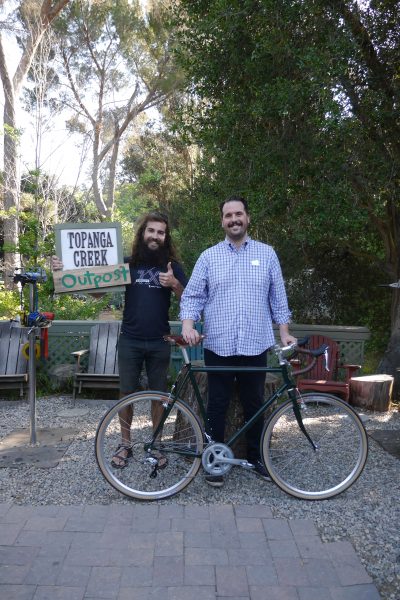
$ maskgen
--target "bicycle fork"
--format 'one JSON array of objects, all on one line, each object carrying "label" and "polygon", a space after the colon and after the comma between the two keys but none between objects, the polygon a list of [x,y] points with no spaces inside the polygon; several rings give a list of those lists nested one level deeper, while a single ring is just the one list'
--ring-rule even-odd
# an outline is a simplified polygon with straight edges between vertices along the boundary
[{"label": "bicycle fork", "polygon": [[[300,429],[310,443],[313,449],[316,451],[318,450],[318,447],[311,438],[305,427],[302,417],[301,410],[301,405],[302,403],[301,398],[301,394],[297,388],[292,388],[288,390],[289,399],[291,399],[295,416]],[[296,394],[300,395],[300,402],[299,400]]]}]

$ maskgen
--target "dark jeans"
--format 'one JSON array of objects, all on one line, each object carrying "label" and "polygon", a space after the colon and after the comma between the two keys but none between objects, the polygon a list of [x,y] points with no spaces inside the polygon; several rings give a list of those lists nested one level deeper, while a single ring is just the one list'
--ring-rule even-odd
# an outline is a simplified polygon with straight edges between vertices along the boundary
[{"label": "dark jeans", "polygon": [[[207,414],[210,432],[214,441],[224,442],[225,417],[233,392],[235,378],[238,384],[239,396],[243,409],[246,423],[254,415],[262,403],[264,397],[265,373],[250,373],[231,372],[227,373],[208,373],[208,403]],[[204,357],[206,366],[267,366],[267,351],[255,356],[236,356],[222,357],[205,348]],[[246,434],[247,446],[247,457],[250,462],[254,462],[260,458],[260,441],[263,424],[261,417]]]},{"label": "dark jeans", "polygon": [[145,340],[129,337],[120,333],[118,344],[118,360],[120,379],[120,390],[121,394],[125,394],[132,393],[138,390],[140,374],[145,363],[149,389],[154,390],[163,391],[167,391],[167,375],[170,362],[170,344],[161,339],[159,340]]}]

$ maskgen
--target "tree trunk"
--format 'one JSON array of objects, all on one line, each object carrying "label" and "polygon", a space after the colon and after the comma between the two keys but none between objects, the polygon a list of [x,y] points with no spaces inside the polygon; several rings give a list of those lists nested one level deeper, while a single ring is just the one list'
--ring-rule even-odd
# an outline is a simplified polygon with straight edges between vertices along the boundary
[{"label": "tree trunk", "polygon": [[13,275],[15,268],[20,267],[20,257],[16,250],[19,238],[19,227],[18,223],[20,204],[20,183],[18,164],[18,138],[15,121],[15,106],[13,94],[6,94],[4,113],[4,194],[3,192],[5,214],[4,225],[4,280],[5,288],[9,289],[13,287],[13,279],[9,276]]},{"label": "tree trunk", "polygon": [[389,288],[389,293],[393,293],[392,306],[392,315],[391,334],[387,348],[378,368],[378,373],[385,373],[394,376],[393,399],[395,401],[400,399],[400,289],[393,288]]},{"label": "tree trunk", "polygon": [[120,137],[118,135],[118,127],[116,126],[115,144],[114,144],[110,160],[108,177],[107,188],[107,196],[106,200],[107,212],[112,219],[112,215],[114,206],[115,178],[116,178],[116,169],[119,152]]},{"label": "tree trunk", "polygon": [[3,113],[4,133],[4,181],[3,194],[5,217],[3,222],[4,240],[4,280],[5,288],[9,289],[14,285],[11,276],[15,269],[20,266],[20,259],[15,250],[18,243],[18,217],[20,200],[18,168],[18,136],[16,126],[16,99],[12,80],[6,62],[2,41],[0,38],[0,70],[4,93],[4,109]]},{"label": "tree trunk", "polygon": [[[385,353],[378,368],[378,373],[385,373],[394,376],[393,400],[400,400],[400,358],[400,288],[388,288],[388,293],[392,293],[391,314],[391,333],[388,345]],[[400,282],[400,210],[396,201],[387,202],[387,213],[388,231],[386,243],[386,252],[388,259],[390,276],[392,277],[392,282]]]},{"label": "tree trunk", "polygon": [[69,1],[70,0],[60,0],[53,2],[49,0],[43,0],[39,11],[37,20],[31,28],[22,55],[12,78],[5,56],[2,37],[0,32],[0,74],[4,92],[4,113],[3,117],[4,131],[4,207],[6,214],[3,224],[4,232],[5,257],[4,262],[4,280],[6,289],[12,287],[13,283],[9,275],[13,274],[15,267],[20,267],[20,258],[16,251],[19,239],[19,227],[18,220],[20,205],[20,160],[18,148],[17,109],[20,91],[28,73],[35,53],[46,30]]},{"label": "tree trunk", "polygon": [[100,168],[101,162],[99,158],[99,153],[100,143],[102,124],[99,118],[98,118],[95,124],[94,130],[93,149],[93,156],[92,179],[93,191],[95,203],[101,217],[107,218],[107,208],[103,200],[102,185],[100,179]]}]

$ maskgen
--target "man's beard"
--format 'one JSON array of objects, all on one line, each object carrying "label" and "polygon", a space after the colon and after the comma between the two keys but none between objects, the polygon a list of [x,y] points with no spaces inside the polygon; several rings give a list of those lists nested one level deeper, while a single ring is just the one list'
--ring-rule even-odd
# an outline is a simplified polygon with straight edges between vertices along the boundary
[{"label": "man's beard", "polygon": [[149,248],[147,244],[141,239],[138,249],[138,264],[142,264],[147,266],[156,267],[166,267],[169,259],[169,254],[167,248],[163,245],[158,245],[154,250]]}]

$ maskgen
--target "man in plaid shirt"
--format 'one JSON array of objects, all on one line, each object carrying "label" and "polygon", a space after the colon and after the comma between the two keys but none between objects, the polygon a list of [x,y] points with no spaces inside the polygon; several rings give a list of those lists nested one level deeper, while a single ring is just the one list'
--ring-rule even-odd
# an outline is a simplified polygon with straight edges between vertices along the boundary
[{"label": "man in plaid shirt", "polygon": [[[290,334],[288,325],[291,315],[288,306],[284,283],[279,262],[275,252],[271,246],[251,239],[246,233],[250,220],[247,202],[243,197],[232,196],[221,204],[222,227],[226,234],[225,240],[201,253],[181,299],[182,336],[191,346],[199,343],[199,334],[194,327],[194,323],[204,317],[204,357],[206,366],[266,366],[267,351],[275,342],[272,323],[278,323],[280,336],[283,346],[296,341]],[[225,416],[233,390],[234,379],[238,382],[240,399],[243,406],[246,422],[257,411],[263,400],[264,395],[265,373],[230,373],[208,373],[209,395],[207,413],[212,439],[217,442],[224,442]],[[263,420],[259,420],[247,433],[247,459],[253,464],[257,473],[265,479],[270,479],[260,456],[260,440]],[[207,484],[220,488],[223,484],[222,476],[206,475]]]}]

